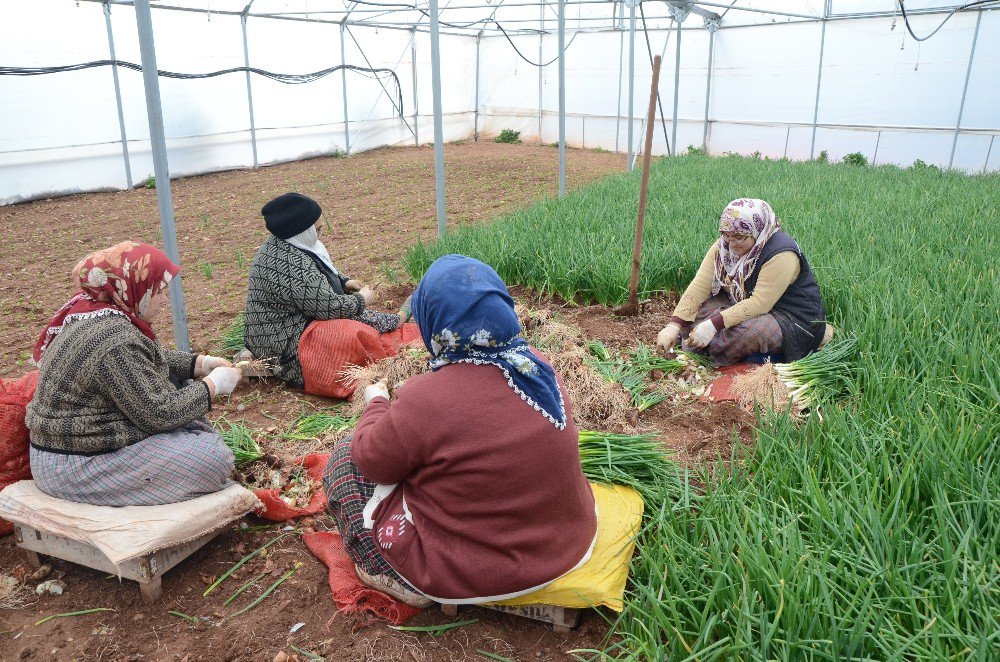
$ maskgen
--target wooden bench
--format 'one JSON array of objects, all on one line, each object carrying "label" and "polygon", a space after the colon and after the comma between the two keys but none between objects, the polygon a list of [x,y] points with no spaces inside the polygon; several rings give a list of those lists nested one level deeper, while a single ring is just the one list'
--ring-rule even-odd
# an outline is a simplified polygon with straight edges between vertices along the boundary
[{"label": "wooden bench", "polygon": [[162,593],[161,580],[164,574],[224,531],[226,527],[207,533],[191,541],[166,548],[126,561],[116,567],[101,550],[89,544],[33,528],[25,524],[15,523],[15,538],[17,546],[24,550],[29,564],[36,568],[41,565],[40,554],[71,562],[138,582],[143,600],[150,604],[160,598]]}]

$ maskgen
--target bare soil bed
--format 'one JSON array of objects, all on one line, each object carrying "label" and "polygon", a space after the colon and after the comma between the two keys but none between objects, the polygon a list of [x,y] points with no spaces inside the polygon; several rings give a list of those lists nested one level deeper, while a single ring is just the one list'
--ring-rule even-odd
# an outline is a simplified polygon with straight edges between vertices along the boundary
[{"label": "bare soil bed", "polygon": [[[306,660],[293,646],[329,660],[486,660],[476,649],[516,660],[568,659],[569,649],[604,648],[612,612],[587,612],[573,633],[557,634],[541,624],[485,609],[466,609],[461,616],[480,620],[437,637],[396,631],[362,618],[335,615],[324,567],[295,535],[272,548],[268,556],[248,563],[219,590],[203,598],[204,588],[242,556],[276,536],[280,527],[258,530],[235,526],[163,577],[163,598],[155,605],[142,604],[136,585],[75,565],[54,560],[53,578],[61,578],[69,587],[64,595],[35,598],[19,609],[0,609],[0,659],[175,660],[272,660],[279,651]],[[226,172],[171,181],[190,335],[194,351],[216,352],[218,339],[244,306],[246,277],[253,254],[266,235],[258,210],[270,198],[293,189],[318,199],[330,224],[323,237],[339,268],[374,285],[378,307],[393,311],[413,288],[399,261],[409,244],[436,236],[432,148],[386,148],[347,158],[322,158],[247,171]],[[0,377],[17,377],[29,371],[30,350],[47,319],[73,292],[68,272],[83,254],[128,238],[161,244],[155,189],[137,189],[123,192],[84,194],[0,208],[0,323],[5,341],[0,346]],[[449,225],[480,222],[557,192],[557,151],[549,147],[484,143],[450,145],[445,149]],[[734,405],[693,403],[656,405],[640,415],[640,424],[656,428],[681,463],[701,462],[726,453],[734,437],[749,439],[751,419]],[[228,403],[219,403],[209,416],[243,420],[261,432],[265,445],[286,458],[318,448],[278,440],[276,432],[299,415],[337,402],[309,396],[271,381],[244,380]],[[605,307],[573,305],[514,286],[515,298],[531,307],[558,310],[562,319],[616,349],[654,340],[675,302],[672,297],[652,301],[638,318],[615,318]],[[234,610],[221,604],[244,581],[269,569],[276,578],[297,562],[304,563],[297,573],[255,609],[228,622],[221,619]],[[623,169],[623,155],[569,149],[567,173],[571,190]],[[11,535],[0,540],[0,570],[10,575],[24,561]],[[431,608],[406,625],[442,624],[451,620]],[[99,607],[115,610],[34,623],[45,616]],[[157,326],[162,343],[173,342],[169,313]],[[298,524],[322,531],[333,525],[321,515]],[[197,624],[167,612],[176,611],[200,619]],[[263,523],[250,516],[244,522],[252,527]]]}]

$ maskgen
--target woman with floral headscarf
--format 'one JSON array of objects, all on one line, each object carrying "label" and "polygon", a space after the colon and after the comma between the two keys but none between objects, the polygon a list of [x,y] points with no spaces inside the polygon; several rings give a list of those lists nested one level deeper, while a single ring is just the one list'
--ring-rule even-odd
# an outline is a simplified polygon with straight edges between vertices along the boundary
[{"label": "woman with floral headscarf", "polygon": [[[37,391],[27,408],[26,423],[30,431],[30,462],[33,478],[40,491],[66,500],[97,505],[155,505],[178,502],[223,489],[230,483],[234,457],[218,433],[201,419],[209,410],[212,396],[231,394],[241,375],[226,359],[165,349],[157,343],[152,323],[168,300],[167,286],[180,268],[153,246],[135,242],[124,242],[86,256],[71,272],[79,291],[54,315],[34,347],[33,357],[40,369]],[[200,377],[199,381],[180,387],[181,382]]]},{"label": "woman with floral headscarf", "polygon": [[598,531],[594,498],[579,461],[578,434],[564,387],[547,361],[526,343],[507,288],[492,268],[476,259],[450,254],[433,262],[412,296],[412,312],[431,357],[431,372],[410,378],[391,401],[383,383],[365,388],[366,406],[353,436],[336,445],[324,481],[331,511],[362,582],[413,606],[427,606],[431,600],[443,603],[475,603],[507,599],[539,589],[588,560]]},{"label": "woman with floral headscarf", "polygon": [[757,199],[740,198],[730,203],[722,213],[719,227],[720,237],[708,251],[694,279],[683,294],[668,324],[658,335],[657,344],[664,352],[673,347],[684,332],[690,329],[686,343],[689,348],[708,352],[716,365],[723,366],[768,355],[776,360],[794,361],[816,350],[824,341],[830,327],[824,322],[825,312],[816,280],[800,247],[782,228],[780,222],[767,202]]}]

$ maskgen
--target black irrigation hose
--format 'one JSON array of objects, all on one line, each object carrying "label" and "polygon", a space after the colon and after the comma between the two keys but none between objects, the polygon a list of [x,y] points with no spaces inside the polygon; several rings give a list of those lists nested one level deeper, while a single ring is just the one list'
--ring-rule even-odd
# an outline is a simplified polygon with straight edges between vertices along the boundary
[{"label": "black irrigation hose", "polygon": [[951,11],[933,31],[923,37],[918,37],[913,31],[910,25],[909,18],[906,13],[904,4],[904,0],[896,0],[901,13],[902,18],[907,30],[913,39],[918,42],[926,41],[936,34],[957,12],[963,11],[973,7],[995,3],[999,0],[977,0],[958,7]]},{"label": "black irrigation hose", "polygon": [[[302,84],[312,82],[342,69],[348,70],[370,78],[391,77],[395,83],[396,91],[395,105],[399,110],[399,116],[403,117],[403,97],[400,82],[396,74],[392,69],[382,68],[369,68],[352,65],[338,65],[322,70],[304,74],[282,74],[251,67],[236,67],[210,72],[195,74],[158,70],[158,75],[162,77],[182,80],[205,79],[233,73],[243,73],[248,71],[283,84]],[[31,76],[78,71],[96,67],[117,65],[123,68],[142,72],[142,66],[134,63],[116,60],[99,60],[79,64],[45,67],[10,67],[0,66],[0,75],[21,76]]]}]

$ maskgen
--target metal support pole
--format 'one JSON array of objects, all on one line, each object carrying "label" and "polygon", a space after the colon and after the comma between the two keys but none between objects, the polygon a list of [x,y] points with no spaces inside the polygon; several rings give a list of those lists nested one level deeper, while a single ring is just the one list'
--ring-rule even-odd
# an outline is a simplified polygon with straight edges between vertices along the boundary
[{"label": "metal support pole", "polygon": [[346,54],[345,31],[345,26],[342,22],[340,25],[340,36],[342,75],[343,108],[344,134],[345,154],[350,154],[349,124],[348,104],[346,74]]},{"label": "metal support pole", "polygon": [[996,134],[991,135],[991,139],[989,145],[985,160],[984,159],[983,173],[986,173],[994,141]]},{"label": "metal support pole", "polygon": [[478,142],[478,130],[479,108],[480,76],[480,52],[481,38],[483,31],[480,30],[476,38],[476,59],[475,82],[475,102],[474,125],[474,142]]},{"label": "metal support pole", "polygon": [[[618,88],[616,119],[616,135],[615,152],[620,151],[619,139],[620,135],[621,101],[622,79],[623,58],[624,46],[624,31],[619,24],[620,45],[619,54],[619,65]],[[624,13],[624,4],[620,3],[622,17],[619,21],[623,21]]]},{"label": "metal support pole", "polygon": [[974,58],[982,16],[982,11],[978,11],[976,25],[968,62],[967,70],[963,89],[958,117],[955,128],[948,168],[951,169],[953,164],[964,109],[971,72],[973,66]]},{"label": "metal support pole", "polygon": [[826,26],[827,28],[826,11],[824,11],[824,16],[822,22],[821,38],[817,79],[816,92],[814,106],[814,113],[811,144],[810,151],[810,160],[814,159],[815,144],[818,122],[818,114],[822,74],[822,69],[824,53]]},{"label": "metal support pole", "polygon": [[881,134],[881,130],[877,132],[877,136],[876,143],[874,151],[872,158],[871,164],[873,167],[876,163],[877,155],[880,143]]},{"label": "metal support pole", "polygon": [[668,147],[668,155],[673,155],[678,153],[677,144],[677,128],[678,116],[679,94],[679,82],[681,55],[682,17],[678,16],[675,19],[677,25],[676,32],[676,45],[675,66],[674,89],[674,100],[671,139],[671,143]]},{"label": "metal support pole", "polygon": [[[159,212],[165,253],[176,264],[180,264],[178,248],[175,231],[170,181],[160,96],[150,4],[150,0],[135,0],[135,8],[143,77]],[[178,350],[188,352],[190,347],[181,277],[179,273],[170,283],[171,301],[175,342]]]},{"label": "metal support pole", "polygon": [[245,12],[241,17],[242,34],[245,66],[247,70],[246,72],[246,85],[247,91],[250,126],[252,148],[253,164],[254,169],[258,167],[258,154],[256,136],[252,91],[248,49],[247,26],[247,16]]},{"label": "metal support pole", "polygon": [[787,150],[790,136],[791,124],[786,129],[786,138],[784,146],[783,157],[781,158],[787,158]]},{"label": "metal support pole", "polygon": [[[133,186],[125,125],[117,64],[113,64],[112,69],[117,109],[126,179],[128,188],[131,189]],[[113,33],[110,17],[110,5],[106,0],[103,5],[109,46],[110,58],[113,62],[116,62],[116,53],[114,44]]]},{"label": "metal support pole", "polygon": [[[419,135],[418,120],[419,112],[418,105],[419,97],[418,93],[417,62],[416,43],[415,45],[416,33],[416,28],[414,28],[411,38],[411,54],[412,74],[413,94],[414,116],[414,123],[413,130],[414,134],[415,146],[419,146]],[[477,83],[477,94],[478,92],[478,81]],[[477,65],[477,75],[478,73],[478,63]]]},{"label": "metal support pole", "polygon": [[710,37],[707,72],[706,97],[702,149],[708,154],[709,108],[710,109],[711,88],[713,71],[714,43],[715,34],[720,25],[720,20],[705,20],[705,27],[709,30]]},{"label": "metal support pole", "polygon": [[543,90],[544,76],[543,57],[544,26],[545,20],[545,3],[539,4],[539,24],[538,69],[538,116],[537,116],[539,144],[543,144],[542,132],[543,120]]},{"label": "metal support pole", "polygon": [[446,230],[443,141],[441,87],[438,9],[438,0],[429,0],[432,79],[435,147],[435,172],[438,238],[443,237]]},{"label": "metal support pole", "polygon": [[635,59],[634,55],[635,47],[636,13],[636,5],[639,0],[631,0],[630,5],[629,56],[629,68],[628,77],[629,81],[628,92],[629,96],[628,101],[627,151],[627,169],[630,173],[634,166],[632,157],[633,153],[633,124],[634,102],[634,71]]},{"label": "metal support pole", "polygon": [[559,106],[559,197],[566,196],[566,129],[565,60],[565,20],[566,0],[559,0],[558,9],[558,46]]}]

